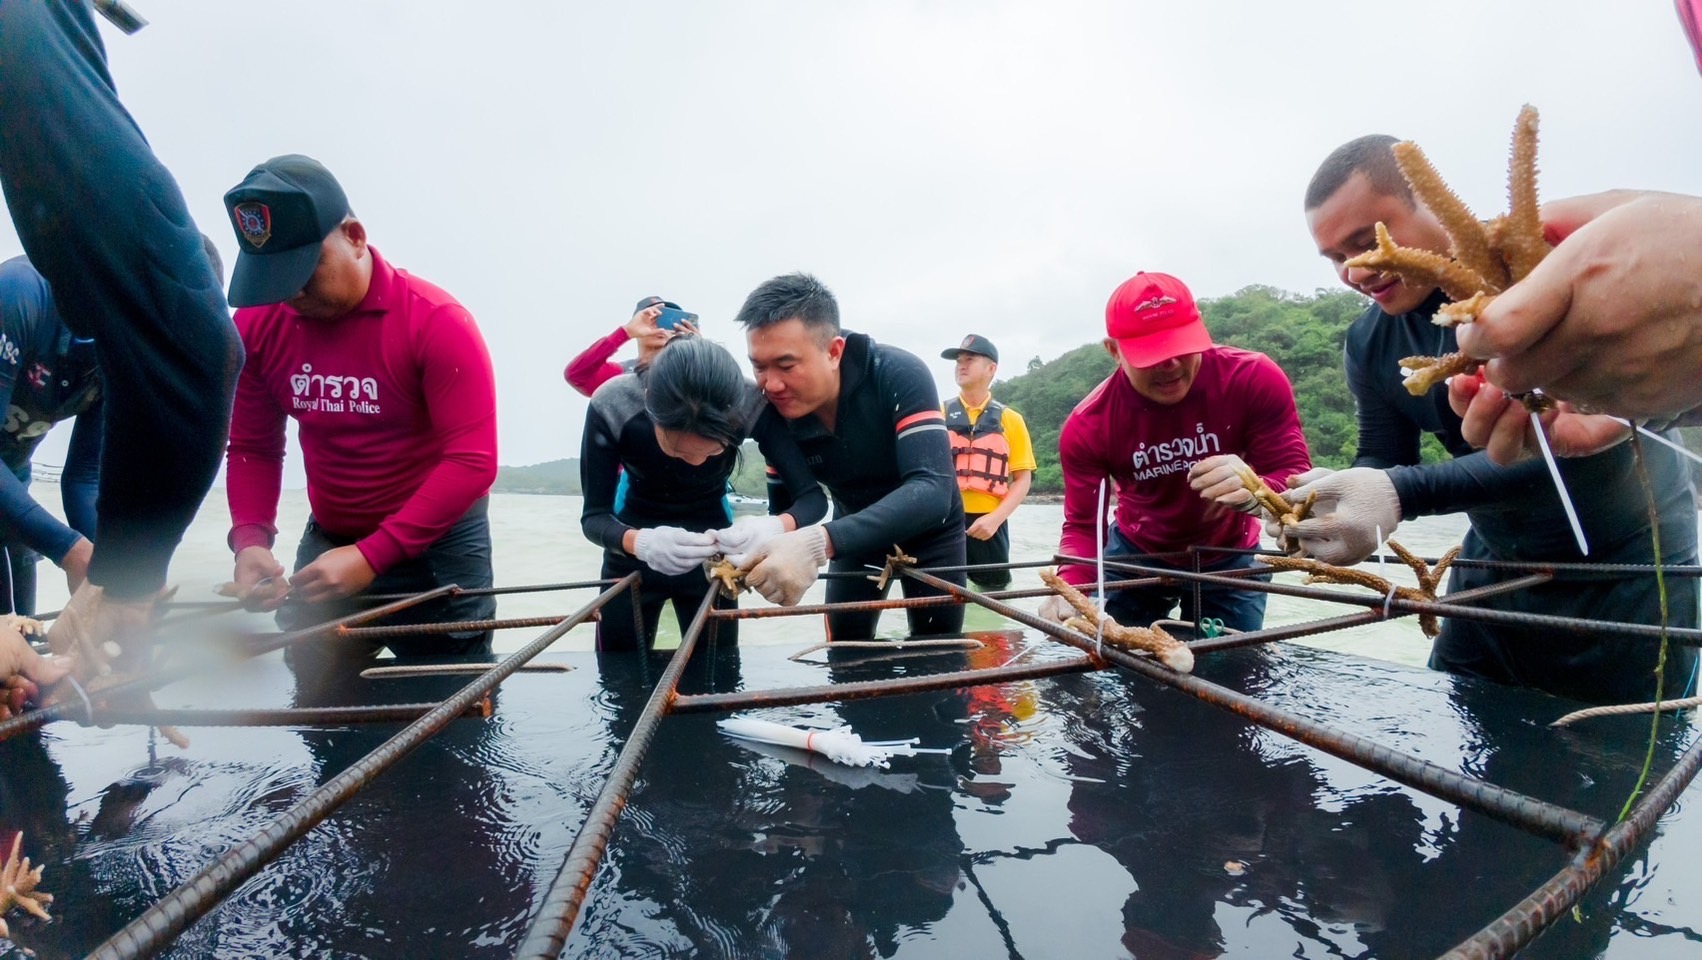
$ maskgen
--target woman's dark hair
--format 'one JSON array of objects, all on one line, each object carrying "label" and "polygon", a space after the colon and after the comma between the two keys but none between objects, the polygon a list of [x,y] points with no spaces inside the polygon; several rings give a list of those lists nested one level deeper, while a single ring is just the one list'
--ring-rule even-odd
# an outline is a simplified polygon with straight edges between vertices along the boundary
[{"label": "woman's dark hair", "polygon": [[738,449],[745,436],[744,418],[748,395],[747,385],[737,362],[726,349],[701,337],[679,336],[669,341],[648,364],[645,378],[646,410],[653,423],[664,430],[686,432],[721,443],[730,449]]}]

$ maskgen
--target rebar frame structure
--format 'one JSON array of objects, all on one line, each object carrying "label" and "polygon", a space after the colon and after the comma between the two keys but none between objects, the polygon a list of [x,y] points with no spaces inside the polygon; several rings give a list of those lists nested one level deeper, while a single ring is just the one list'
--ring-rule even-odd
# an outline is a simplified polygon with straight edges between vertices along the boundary
[{"label": "rebar frame structure", "polygon": [[[716,609],[709,590],[630,732],[514,956],[528,960],[558,958],[579,916],[644,758],[664,718],[675,713],[721,712],[901,695],[1117,669],[1182,693],[1381,776],[1563,845],[1568,857],[1554,876],[1443,957],[1500,960],[1517,952],[1570,911],[1596,882],[1642,843],[1702,768],[1702,738],[1693,743],[1617,824],[1462,774],[1117,648],[1011,605],[1010,600],[1048,595],[1048,589],[982,593],[944,580],[938,574],[991,568],[1016,569],[1085,560],[1058,556],[1048,561],[919,569],[891,561],[885,575],[906,577],[940,592],[934,596],[784,608]],[[636,572],[621,579],[543,584],[469,591],[450,586],[417,595],[367,598],[382,605],[312,628],[251,639],[239,656],[255,656],[330,633],[375,637],[457,629],[506,629],[549,625],[548,630],[440,702],[292,710],[143,710],[107,708],[102,701],[121,695],[147,692],[199,672],[190,666],[166,669],[93,693],[93,706],[61,704],[0,721],[0,740],[62,719],[155,725],[294,725],[407,722],[406,727],[160,899],[88,956],[105,960],[130,960],[154,955],[396,762],[459,717],[490,717],[492,690],[580,623],[595,619],[603,606],[623,591],[640,589]],[[1081,652],[1077,657],[879,680],[730,693],[681,695],[677,686],[694,651],[722,620],[815,615],[836,611],[905,609],[949,604],[977,604]],[[1189,642],[1195,654],[1312,636],[1381,620],[1421,613],[1558,630],[1660,639],[1661,627],[1483,609],[1475,602],[1567,576],[1653,574],[1653,567],[1457,561],[1506,571],[1511,578],[1495,585],[1448,595],[1433,603],[1247,578],[1265,572],[1256,567],[1226,575],[1203,572],[1207,555],[1258,552],[1196,547],[1185,552],[1105,561],[1121,578],[1105,587],[1190,584],[1219,584],[1367,608],[1361,612]],[[597,596],[568,616],[374,628],[359,625],[441,596],[459,593],[517,593],[599,588]],[[185,604],[177,622],[229,611],[228,604]],[[1668,628],[1667,641],[1702,647],[1702,630]],[[1666,576],[1702,577],[1702,567],[1666,567]]]}]

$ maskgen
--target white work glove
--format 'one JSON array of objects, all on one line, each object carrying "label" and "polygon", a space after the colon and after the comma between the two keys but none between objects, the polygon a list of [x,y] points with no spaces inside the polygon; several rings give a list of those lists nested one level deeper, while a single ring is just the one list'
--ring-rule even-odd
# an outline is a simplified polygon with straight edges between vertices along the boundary
[{"label": "white work glove", "polygon": [[1334,473],[1286,492],[1283,498],[1298,504],[1314,491],[1318,494],[1312,517],[1296,524],[1288,530],[1290,538],[1298,543],[1302,554],[1335,565],[1352,565],[1365,559],[1380,548],[1380,537],[1385,539],[1392,535],[1402,518],[1398,495],[1386,471],[1370,468],[1352,468]]},{"label": "white work glove", "polygon": [[751,555],[760,550],[770,541],[786,532],[781,516],[742,516],[729,527],[714,532],[725,558],[736,567],[744,568]]},{"label": "white work glove", "polygon": [[634,555],[656,572],[666,575],[680,575],[697,568],[720,550],[714,532],[694,532],[670,526],[641,529],[637,534]]},{"label": "white work glove", "polygon": [[[1295,490],[1336,473],[1332,468],[1316,467],[1302,473],[1289,477],[1287,481],[1288,490]],[[1277,518],[1266,518],[1263,523],[1263,531],[1265,535],[1280,542],[1283,532]],[[1304,494],[1297,500],[1290,501],[1297,504],[1304,501]],[[1285,492],[1284,499],[1290,499]]]},{"label": "white work glove", "polygon": [[1232,454],[1209,457],[1196,463],[1189,471],[1189,484],[1202,498],[1237,512],[1252,513],[1259,509],[1258,501],[1242,482],[1240,471],[1251,471],[1242,457]]},{"label": "white work glove", "polygon": [[747,561],[754,564],[745,571],[745,583],[769,601],[782,606],[796,605],[817,577],[820,569],[827,564],[827,534],[821,525],[812,525],[774,538],[761,548],[748,556]]}]

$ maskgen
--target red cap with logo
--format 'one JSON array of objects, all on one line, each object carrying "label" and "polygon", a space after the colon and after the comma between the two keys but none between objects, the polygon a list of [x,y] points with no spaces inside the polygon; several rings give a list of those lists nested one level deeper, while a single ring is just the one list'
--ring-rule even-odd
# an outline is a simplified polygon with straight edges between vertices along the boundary
[{"label": "red cap with logo", "polygon": [[1135,367],[1152,367],[1179,356],[1203,352],[1213,345],[1191,293],[1181,281],[1167,274],[1142,272],[1117,287],[1106,306],[1107,335],[1118,342],[1124,358]]}]

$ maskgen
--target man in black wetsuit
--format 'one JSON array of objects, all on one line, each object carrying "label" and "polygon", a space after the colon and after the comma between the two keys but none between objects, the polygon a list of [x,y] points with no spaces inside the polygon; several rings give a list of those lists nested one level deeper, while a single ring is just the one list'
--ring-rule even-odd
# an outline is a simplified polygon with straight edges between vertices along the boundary
[{"label": "man in black wetsuit", "polygon": [[[1374,246],[1374,225],[1383,222],[1397,243],[1447,254],[1449,241],[1437,218],[1414,199],[1392,156],[1393,137],[1367,136],[1343,145],[1324,161],[1308,188],[1304,205],[1314,241],[1345,284],[1375,301],[1348,331],[1345,348],[1346,375],[1358,409],[1359,447],[1353,468],[1337,472],[1313,470],[1289,498],[1319,494],[1316,517],[1293,528],[1309,556],[1345,565],[1367,558],[1404,518],[1464,511],[1472,521],[1460,556],[1476,560],[1650,564],[1653,559],[1648,508],[1629,444],[1558,462],[1590,547],[1587,558],[1579,553],[1554,485],[1542,459],[1500,468],[1466,442],[1444,388],[1414,398],[1403,387],[1399,359],[1455,351],[1455,331],[1430,323],[1444,297],[1437,289],[1406,287],[1397,277],[1345,266],[1345,261]],[[1433,646],[1430,667],[1598,702],[1638,702],[1653,699],[1656,641],[1496,625],[1450,618]],[[1648,624],[1660,623],[1660,598],[1652,572],[1627,576],[1566,578],[1485,600],[1478,607]],[[1659,514],[1662,561],[1691,565],[1698,559],[1695,499],[1684,461],[1667,449],[1648,444],[1643,451]],[[1695,684],[1697,649],[1673,646],[1664,671],[1664,697],[1683,696]],[[1671,625],[1693,627],[1698,621],[1698,584],[1691,578],[1667,578]],[[1448,584],[1451,592],[1494,584],[1519,573],[1455,565]],[[1433,434],[1454,457],[1445,463],[1420,464],[1421,434]]]},{"label": "man in black wetsuit", "polygon": [[[830,581],[826,598],[833,603],[879,599],[885,593],[862,575],[882,567],[895,545],[925,568],[965,564],[964,522],[946,426],[931,373],[919,357],[840,328],[838,306],[830,291],[812,276],[796,273],[770,279],[749,295],[736,320],[746,328],[749,353],[757,383],[788,424],[814,473],[833,496],[835,520],[775,537],[751,559],[746,581],[771,602],[795,605],[830,558],[832,571],[856,574]],[[963,626],[961,605],[908,610],[912,636],[957,634]],[[827,618],[830,641],[871,639],[878,611],[834,613]],[[907,598],[939,592],[901,577]],[[771,511],[786,492],[770,484]],[[960,570],[942,576],[961,586],[965,576]]]}]

